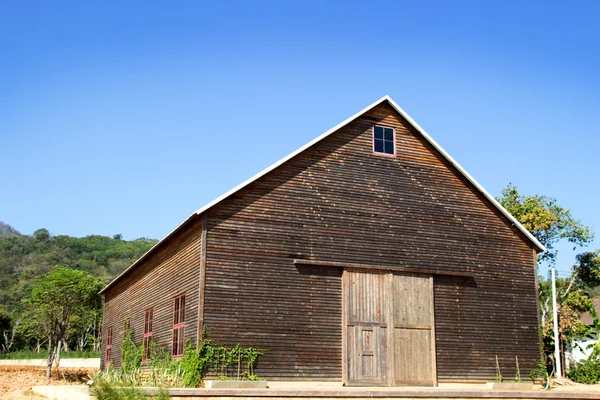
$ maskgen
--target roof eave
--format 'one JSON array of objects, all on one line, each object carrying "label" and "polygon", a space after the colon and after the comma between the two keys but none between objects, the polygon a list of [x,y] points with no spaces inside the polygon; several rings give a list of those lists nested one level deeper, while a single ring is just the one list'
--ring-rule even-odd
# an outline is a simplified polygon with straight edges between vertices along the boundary
[{"label": "roof eave", "polygon": [[118,280],[119,280],[150,255],[159,246],[170,238],[176,233],[185,225],[197,218],[198,214],[194,213],[191,215],[166,236],[158,242],[139,258],[127,268],[104,287],[99,293],[100,294],[104,293],[111,287],[115,285]]}]

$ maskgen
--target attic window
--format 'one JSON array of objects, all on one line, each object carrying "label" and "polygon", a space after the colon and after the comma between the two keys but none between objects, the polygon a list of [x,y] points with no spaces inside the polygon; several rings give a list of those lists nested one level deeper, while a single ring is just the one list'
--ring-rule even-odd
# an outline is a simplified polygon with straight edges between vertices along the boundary
[{"label": "attic window", "polygon": [[373,126],[373,152],[379,154],[383,154],[393,156],[395,155],[395,132],[394,128],[381,126]]}]

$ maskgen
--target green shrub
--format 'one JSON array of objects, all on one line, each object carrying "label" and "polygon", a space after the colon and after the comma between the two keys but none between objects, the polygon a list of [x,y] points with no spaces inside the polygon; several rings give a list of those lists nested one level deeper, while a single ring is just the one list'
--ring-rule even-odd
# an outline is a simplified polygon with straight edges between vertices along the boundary
[{"label": "green shrub", "polygon": [[[221,347],[214,341],[206,338],[204,334],[197,350],[192,341],[188,339],[183,356],[177,359],[173,359],[168,351],[151,340],[149,350],[149,360],[146,366],[142,366],[142,359],[144,352],[143,346],[136,346],[131,337],[131,330],[126,335],[122,345],[122,365],[119,369],[111,367],[107,370],[98,373],[93,377],[94,385],[102,396],[111,396],[122,387],[128,388],[145,385],[149,385],[162,388],[169,387],[186,387],[195,388],[201,386],[203,376],[210,367],[221,376],[237,376],[237,379],[256,380],[261,379],[254,374],[254,367],[260,357],[266,350],[237,345],[232,348]],[[143,367],[148,369],[148,374],[142,375]],[[136,397],[122,397],[134,399]]]},{"label": "green shrub", "polygon": [[91,394],[98,400],[145,400],[149,399],[156,400],[166,400],[170,399],[170,395],[168,391],[163,389],[159,390],[158,393],[150,393],[139,388],[131,387],[117,387],[103,379],[94,380],[94,383],[91,388]]},{"label": "green shrub", "polygon": [[122,353],[122,365],[120,369],[124,372],[129,373],[136,371],[141,368],[142,364],[143,350],[143,346],[136,346],[132,339],[132,330],[127,331],[121,347]]},{"label": "green shrub", "polygon": [[576,363],[572,366],[567,373],[567,377],[575,382],[579,383],[588,384],[595,384],[600,383],[600,359],[597,357],[589,357],[587,360]]}]

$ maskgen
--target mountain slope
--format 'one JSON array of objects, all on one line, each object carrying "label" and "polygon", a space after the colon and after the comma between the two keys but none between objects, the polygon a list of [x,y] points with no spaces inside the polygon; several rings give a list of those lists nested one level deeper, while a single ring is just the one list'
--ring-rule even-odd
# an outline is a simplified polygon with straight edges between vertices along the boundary
[{"label": "mountain slope", "polygon": [[20,236],[21,234],[20,232],[15,229],[11,226],[1,221],[0,222],[0,236],[12,237],[13,236]]},{"label": "mountain slope", "polygon": [[0,237],[0,308],[4,307],[10,310],[18,307],[29,286],[37,277],[52,270],[58,265],[66,265],[72,268],[87,272],[107,283],[120,273],[153,246],[157,241],[152,239],[142,238],[131,241],[122,240],[120,235],[109,237],[97,235],[92,235],[80,238],[65,235],[53,236],[45,229],[39,229],[32,235],[22,235],[8,225],[2,224],[6,232],[11,232],[10,236],[4,235]]}]

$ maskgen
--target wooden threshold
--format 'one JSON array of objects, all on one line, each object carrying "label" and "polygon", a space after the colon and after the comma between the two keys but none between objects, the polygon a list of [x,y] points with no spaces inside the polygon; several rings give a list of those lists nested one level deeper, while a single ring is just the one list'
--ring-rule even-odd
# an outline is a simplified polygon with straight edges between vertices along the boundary
[{"label": "wooden threshold", "polygon": [[419,268],[392,266],[367,264],[326,261],[299,259],[294,259],[293,262],[296,265],[310,265],[326,267],[353,269],[362,269],[384,271],[389,271],[409,273],[431,275],[451,276],[472,278],[473,274],[469,273],[450,271],[439,271]]}]

